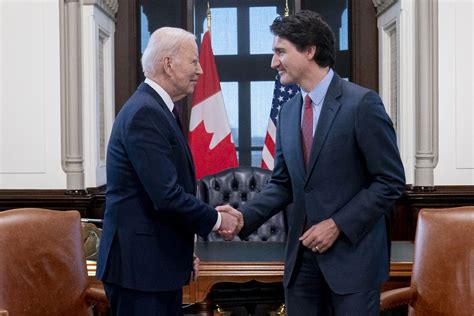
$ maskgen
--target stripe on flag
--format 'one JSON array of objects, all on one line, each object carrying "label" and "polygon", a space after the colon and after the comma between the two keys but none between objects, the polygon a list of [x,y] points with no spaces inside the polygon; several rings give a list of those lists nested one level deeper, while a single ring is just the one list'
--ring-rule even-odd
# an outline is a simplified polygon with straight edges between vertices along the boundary
[{"label": "stripe on flag", "polygon": [[269,121],[266,135],[262,152],[262,168],[266,169],[273,170],[274,164],[274,159],[276,136],[276,128],[278,120],[278,116],[282,105],[292,98],[299,90],[298,85],[281,85],[279,75],[277,75],[275,79],[275,84]]}]

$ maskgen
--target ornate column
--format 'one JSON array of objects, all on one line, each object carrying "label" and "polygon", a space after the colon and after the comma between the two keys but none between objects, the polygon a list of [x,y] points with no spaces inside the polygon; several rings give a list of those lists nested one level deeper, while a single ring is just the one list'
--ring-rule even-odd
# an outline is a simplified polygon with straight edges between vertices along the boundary
[{"label": "ornate column", "polygon": [[82,129],[82,72],[81,51],[82,47],[81,36],[81,0],[64,0],[60,2],[60,52],[61,90],[61,156],[62,168],[66,174],[67,190],[73,194],[80,194],[85,192],[84,181],[83,156]]},{"label": "ornate column", "polygon": [[434,169],[438,162],[438,0],[416,0],[416,7],[416,98],[416,113],[415,117],[416,133],[415,176],[414,184],[416,188],[423,190],[432,190],[434,186]]}]

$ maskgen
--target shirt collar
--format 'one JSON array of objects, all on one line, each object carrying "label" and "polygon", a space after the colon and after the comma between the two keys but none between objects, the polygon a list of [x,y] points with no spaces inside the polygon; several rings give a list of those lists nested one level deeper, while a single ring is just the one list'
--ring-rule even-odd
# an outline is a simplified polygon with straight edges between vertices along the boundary
[{"label": "shirt collar", "polygon": [[159,84],[148,78],[145,78],[145,81],[143,81],[156,91],[163,100],[170,111],[173,112],[174,106],[174,104],[170,96],[169,95]]},{"label": "shirt collar", "polygon": [[308,93],[301,89],[302,97],[304,101],[305,96],[309,94],[313,104],[320,105],[326,94],[333,77],[334,77],[334,71],[330,68],[328,72],[322,80]]}]

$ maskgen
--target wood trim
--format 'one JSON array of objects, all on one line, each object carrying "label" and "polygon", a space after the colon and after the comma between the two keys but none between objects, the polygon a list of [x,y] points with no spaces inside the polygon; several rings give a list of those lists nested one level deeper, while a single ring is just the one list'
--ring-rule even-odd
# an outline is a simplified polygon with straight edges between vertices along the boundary
[{"label": "wood trim", "polygon": [[[447,208],[474,205],[474,185],[458,185],[456,186],[437,186],[431,191],[418,191],[418,189],[408,186],[406,191],[403,195],[396,203],[391,213],[391,240],[414,240],[416,228],[416,223],[419,210],[423,208]],[[103,218],[105,203],[105,186],[95,188],[89,188],[79,194],[71,194],[66,190],[0,190],[0,211],[9,209],[27,207],[36,207],[63,210],[77,209],[83,217],[98,219]]]},{"label": "wood trim", "polygon": [[413,263],[411,262],[402,262],[398,263],[391,263],[390,266],[390,274],[389,272],[390,277],[409,277],[411,276]]},{"label": "wood trim", "polygon": [[58,210],[76,210],[80,212],[82,217],[98,219],[102,219],[105,205],[105,186],[90,188],[78,194],[71,194],[66,190],[0,190],[0,211],[18,208],[27,208],[31,207],[44,208]]},{"label": "wood trim", "polygon": [[372,0],[349,0],[349,17],[350,31],[351,35],[349,39],[349,45],[351,52],[351,67],[350,80],[360,85],[378,92],[378,36],[376,10]]},{"label": "wood trim", "polygon": [[138,45],[139,28],[138,25],[138,0],[119,0],[119,6],[116,18],[115,43],[115,113],[117,114],[125,102],[133,93],[138,85],[138,71],[142,68],[139,66]]},{"label": "wood trim", "polygon": [[[214,262],[206,262],[200,266],[200,276],[230,276],[228,275],[241,277],[246,276],[257,276],[262,277],[283,276],[284,266],[283,262]],[[240,280],[236,282],[246,282]],[[264,279],[260,282],[266,282]]]},{"label": "wood trim", "polygon": [[[284,262],[201,262],[198,280],[189,284],[183,288],[183,304],[191,304],[205,302],[206,298],[211,291],[213,286],[221,282],[243,283],[255,280],[264,283],[275,283],[283,281],[284,266]],[[384,284],[384,289],[389,289],[408,285],[411,277],[412,266],[412,262],[397,262],[390,264],[390,280]],[[90,282],[100,287],[102,282],[95,280],[96,263],[92,261],[88,261],[87,266]]]},{"label": "wood trim", "polygon": [[454,185],[452,186],[435,186],[431,191],[422,191],[418,188],[410,186],[407,187],[406,191],[396,203],[391,213],[391,240],[414,240],[415,236],[417,219],[419,210],[423,208],[447,208],[474,205],[474,185]]}]

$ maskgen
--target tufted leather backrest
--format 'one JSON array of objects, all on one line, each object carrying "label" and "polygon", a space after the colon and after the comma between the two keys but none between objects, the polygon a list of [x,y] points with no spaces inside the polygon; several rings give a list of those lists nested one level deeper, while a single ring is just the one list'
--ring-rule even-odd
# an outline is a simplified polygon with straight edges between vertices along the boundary
[{"label": "tufted leather backrest", "polygon": [[18,209],[0,212],[0,307],[4,308],[13,316],[48,315],[89,315],[86,300],[86,290],[89,286],[84,253],[80,215],[77,211],[58,211],[39,209]]},{"label": "tufted leather backrest", "polygon": [[474,312],[474,293],[473,289],[474,273],[474,206],[444,209],[423,209],[419,212],[415,242],[415,249],[413,269],[411,283],[411,287],[416,289],[417,299],[411,304],[410,315],[445,315],[472,316]]},{"label": "tufted leather backrest", "polygon": [[[203,201],[214,207],[225,204],[229,204],[235,208],[240,206],[251,200],[260,192],[270,179],[271,175],[271,171],[255,167],[238,167],[228,169],[218,173],[204,177],[198,182],[197,197]],[[251,241],[286,241],[286,224],[285,217],[283,212],[279,212],[265,223],[255,232],[249,236],[246,240]],[[206,240],[210,241],[223,240],[217,233],[211,233]],[[240,240],[238,236],[233,240]]]}]

